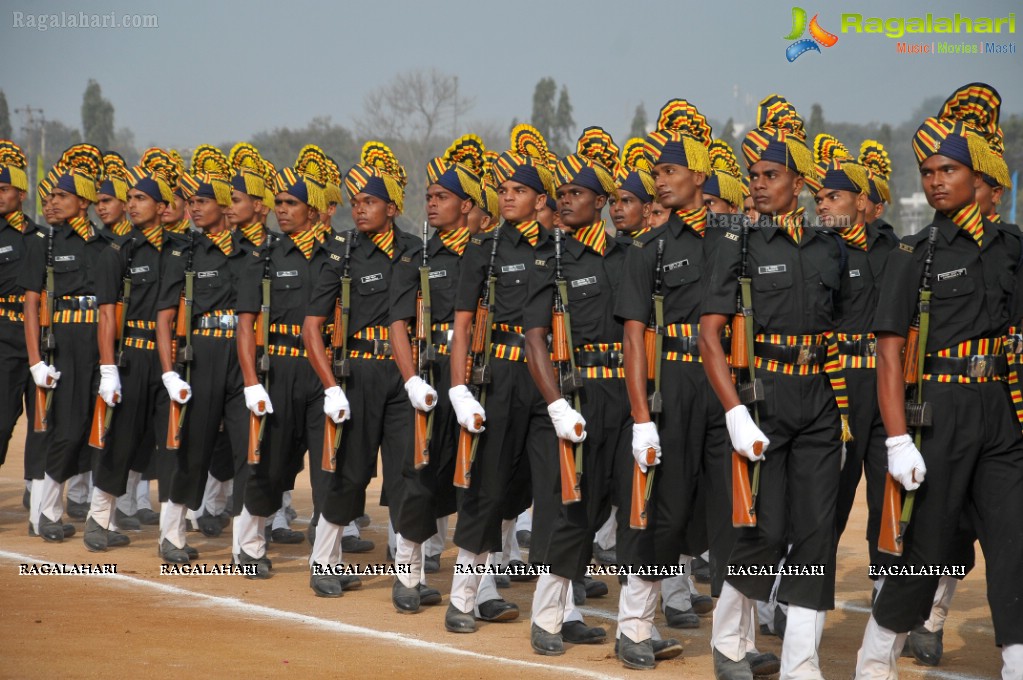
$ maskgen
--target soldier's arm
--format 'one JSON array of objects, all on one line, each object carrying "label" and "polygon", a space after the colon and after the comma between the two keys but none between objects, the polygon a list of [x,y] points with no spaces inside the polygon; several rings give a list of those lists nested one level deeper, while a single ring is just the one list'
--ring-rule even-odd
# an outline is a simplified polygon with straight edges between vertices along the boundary
[{"label": "soldier's arm", "polygon": [[[720,240],[708,263],[710,274],[705,285],[698,346],[705,372],[713,390],[726,412],[741,404],[733,382],[721,339],[722,332],[735,312],[738,292],[738,277],[741,264],[741,236],[733,231]],[[746,338],[732,338],[732,342],[744,342]],[[752,232],[748,238],[753,238]]]},{"label": "soldier's arm", "polygon": [[450,369],[452,386],[467,384],[466,368],[469,346],[471,328],[474,316],[474,312],[464,311],[456,311],[454,321],[450,352],[451,350]]},{"label": "soldier's arm", "polygon": [[97,337],[99,353],[99,364],[104,365],[113,365],[115,361],[116,319],[116,304],[100,304]]},{"label": "soldier's arm", "polygon": [[[547,348],[546,338],[551,329],[555,285],[552,259],[544,260],[542,255],[538,254],[536,263],[529,274],[527,300],[524,312],[525,348],[529,373],[547,404],[551,404],[562,397],[554,366]],[[568,351],[573,352],[573,348],[569,346]]]},{"label": "soldier's arm", "polygon": [[[711,386],[726,412],[737,406],[741,403],[731,379],[730,371],[720,338],[723,330],[729,321],[729,317],[721,314],[705,314],[700,317],[700,332],[698,343],[701,357],[708,380]],[[744,338],[733,338],[731,342],[743,342]]]},{"label": "soldier's arm", "polygon": [[390,340],[393,358],[403,378],[406,382],[417,374],[417,368],[412,361],[412,349],[409,337],[408,323],[403,318],[390,323]]},{"label": "soldier's arm", "polygon": [[651,421],[647,396],[647,383],[648,379],[647,360],[644,336],[646,329],[646,324],[640,321],[629,319],[625,321],[623,348],[627,391],[630,403],[632,417],[636,423],[645,423]]},{"label": "soldier's arm", "polygon": [[880,412],[888,437],[906,434],[908,430],[905,417],[905,386],[901,356],[907,340],[897,334],[885,332],[878,334],[876,367],[877,375],[877,389]]},{"label": "soldier's arm", "polygon": [[42,361],[40,345],[40,327],[39,308],[41,297],[39,292],[26,290],[24,297],[23,323],[28,357],[30,367]]},{"label": "soldier's arm", "polygon": [[254,386],[259,382],[256,367],[256,353],[255,326],[257,314],[250,312],[240,312],[238,316],[238,327],[236,331],[237,353],[245,387]]}]

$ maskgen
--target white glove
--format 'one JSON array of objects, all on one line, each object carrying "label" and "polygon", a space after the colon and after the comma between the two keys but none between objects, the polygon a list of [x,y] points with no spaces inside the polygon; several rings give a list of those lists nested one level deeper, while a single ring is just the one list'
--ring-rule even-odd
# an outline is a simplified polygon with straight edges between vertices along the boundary
[{"label": "white glove", "polygon": [[[769,440],[754,422],[745,406],[741,404],[726,412],[726,424],[733,449],[753,461],[763,460],[769,444]],[[759,457],[754,451],[754,445],[757,441],[762,443],[762,448]]]},{"label": "white glove", "polygon": [[[548,405],[547,409],[558,437],[576,443],[584,441],[587,435],[585,429],[586,423],[581,414],[574,410],[563,397]],[[581,429],[581,434],[576,433]]]},{"label": "white glove", "polygon": [[897,481],[907,490],[916,490],[924,480],[926,472],[926,466],[920,453],[909,434],[887,438],[885,443],[888,451],[888,470]]},{"label": "white glove", "polygon": [[39,387],[50,389],[54,388],[61,375],[53,366],[49,366],[45,362],[41,361],[29,367],[34,382]]},{"label": "white glove", "polygon": [[432,410],[437,404],[438,395],[435,389],[431,386],[419,376],[414,376],[406,382],[404,386],[410,401],[415,409],[425,412]]},{"label": "white glove", "polygon": [[350,405],[345,395],[340,386],[334,386],[324,391],[325,396],[323,409],[325,414],[333,420],[333,422],[339,424],[349,419],[351,415]]},{"label": "white glove", "polygon": [[168,392],[170,399],[180,404],[184,404],[188,402],[193,394],[190,385],[182,379],[176,371],[169,371],[161,375],[164,386]]},{"label": "white glove", "polygon": [[[656,465],[660,463],[662,454],[657,427],[652,421],[644,423],[634,423],[632,427],[632,452],[637,464],[642,472],[646,473],[650,465]],[[650,449],[655,450],[655,457],[652,463],[648,459]]]},{"label": "white glove", "polygon": [[99,395],[107,405],[112,407],[121,401],[121,384],[117,365],[100,365],[100,381],[98,391]]},{"label": "white glove", "polygon": [[449,397],[456,415],[456,419],[460,425],[472,433],[478,433],[484,431],[484,426],[475,427],[476,415],[485,423],[486,417],[484,409],[472,395],[467,386],[463,385],[457,385],[449,389]]},{"label": "white glove", "polygon": [[[243,391],[247,409],[257,416],[262,416],[268,413],[273,413],[273,408],[269,397],[263,386],[258,383],[254,385],[245,387]],[[260,402],[263,402],[263,408],[260,408]]]}]

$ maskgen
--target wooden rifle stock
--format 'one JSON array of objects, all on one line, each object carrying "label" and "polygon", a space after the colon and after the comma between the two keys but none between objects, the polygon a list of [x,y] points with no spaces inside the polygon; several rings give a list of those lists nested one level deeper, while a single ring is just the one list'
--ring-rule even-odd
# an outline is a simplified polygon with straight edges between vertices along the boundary
[{"label": "wooden rifle stock", "polygon": [[321,469],[332,473],[336,471],[336,447],[335,443],[337,436],[338,426],[330,416],[325,416],[324,437],[322,451]]},{"label": "wooden rifle stock", "polygon": [[118,300],[115,304],[115,341],[121,341],[123,334],[124,304],[123,300]]},{"label": "wooden rifle stock", "polygon": [[[253,465],[259,465],[261,452],[260,452],[264,420],[265,416],[259,416],[250,411],[249,418],[247,459],[248,464]],[[259,401],[259,408],[265,412],[266,406],[265,401]]]},{"label": "wooden rifle stock", "polygon": [[[473,452],[475,435],[465,428],[460,428],[453,483],[458,488],[469,488],[471,480],[471,468],[473,460]],[[476,414],[474,424],[477,429],[483,426],[483,418]]]},{"label": "wooden rifle stock", "polygon": [[[183,424],[184,409],[184,405],[172,399],[170,403],[169,415],[165,448],[172,451],[180,448],[181,440],[181,432]],[[184,398],[187,393],[182,389],[181,398]]]},{"label": "wooden rifle stock", "polygon": [[647,363],[647,380],[654,380],[656,376],[657,365],[656,342],[657,334],[656,329],[648,326],[644,332],[644,344]]},{"label": "wooden rifle stock", "polygon": [[916,385],[919,379],[918,370],[919,360],[918,362],[920,327],[918,323],[910,326],[907,335],[904,347],[903,360],[903,370],[904,380],[907,386]]},{"label": "wooden rifle stock", "polygon": [[428,427],[430,414],[416,409],[415,414],[414,443],[414,467],[417,471],[423,469],[429,463],[429,456]]},{"label": "wooden rifle stock", "polygon": [[731,346],[730,367],[733,369],[747,369],[749,366],[749,358],[747,344],[745,343],[747,318],[744,314],[740,313],[733,316],[731,330]]},{"label": "wooden rifle stock", "polygon": [[113,411],[101,397],[97,394],[93,414],[88,445],[93,448],[100,449],[105,448],[106,438],[112,421]]},{"label": "wooden rifle stock", "polygon": [[552,315],[552,334],[551,357],[552,362],[557,363],[570,361],[570,359],[564,315],[564,311],[555,311]]},{"label": "wooden rifle stock", "polygon": [[890,473],[886,473],[878,548],[880,552],[897,556],[901,556],[903,552],[903,546],[900,533],[900,519],[902,512],[902,486]]},{"label": "wooden rifle stock", "polygon": [[48,431],[48,421],[46,405],[47,396],[51,390],[37,386],[35,387],[33,428],[34,432],[40,433]]},{"label": "wooden rifle stock", "polygon": [[[576,466],[574,443],[565,439],[559,439],[559,453],[561,492],[562,503],[566,505],[577,502],[582,500]],[[581,436],[584,428],[578,422],[575,427],[576,436]]]},{"label": "wooden rifle stock", "polygon": [[[734,527],[753,527],[757,525],[756,511],[754,504],[752,486],[749,471],[749,459],[737,451],[733,451],[731,460],[732,476],[732,523]],[[754,453],[759,456],[763,449],[763,442],[754,442]]]},{"label": "wooden rifle stock", "polygon": [[[630,508],[630,528],[638,530],[645,530],[648,526],[648,518],[647,507],[649,500],[649,493],[651,486],[649,480],[652,470],[643,473],[638,463],[635,463],[633,468],[632,489]],[[648,448],[646,455],[646,462],[648,466],[653,465],[656,460],[656,451],[652,448]]]},{"label": "wooden rifle stock", "polygon": [[481,299],[478,303],[474,319],[470,347],[470,354],[480,355],[483,353],[486,342],[486,335],[489,318],[489,309],[486,303]]}]

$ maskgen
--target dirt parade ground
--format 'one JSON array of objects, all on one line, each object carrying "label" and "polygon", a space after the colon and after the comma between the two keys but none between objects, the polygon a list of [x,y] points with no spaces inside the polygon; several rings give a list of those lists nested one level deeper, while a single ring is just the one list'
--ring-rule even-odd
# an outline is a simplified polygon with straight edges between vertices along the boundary
[{"label": "dirt parade ground", "polygon": [[[613,640],[619,588],[616,579],[602,576],[611,590],[607,597],[588,600],[582,609],[590,624],[606,626],[609,643],[595,646],[566,645],[567,653],[557,658],[537,656],[529,647],[529,614],[533,583],[515,583],[501,594],[521,607],[521,617],[512,623],[481,623],[476,635],[446,633],[443,622],[456,550],[448,539],[439,574],[429,576],[429,584],[443,591],[444,605],[425,608],[415,615],[397,614],[390,601],[392,576],[363,577],[363,587],[338,599],[317,599],[309,588],[308,545],[269,545],[275,576],[266,582],[230,575],[160,575],[161,560],[157,555],[158,526],[147,526],[130,534],[131,546],[97,554],[87,552],[81,540],[83,521],[75,521],[76,535],[62,544],[51,544],[28,535],[27,511],[23,508],[23,419],[0,477],[0,678],[362,677],[469,678],[576,677],[713,678],[709,615],[695,631],[667,629],[659,609],[656,621],[663,635],[681,639],[686,653],[646,673],[625,670],[614,656]],[[900,678],[996,679],[1001,664],[987,607],[983,557],[978,555],[978,565],[958,590],[945,629],[943,663],[929,669],[906,657],[899,662]],[[838,551],[837,609],[829,613],[820,652],[825,677],[850,679],[868,613],[870,589],[864,533],[866,510],[861,483],[859,499]],[[374,552],[345,558],[364,565],[386,563],[387,513],[374,502],[379,495],[379,476],[369,492],[371,524],[362,534],[376,543]],[[21,566],[48,563],[115,563],[116,575],[20,575]],[[193,532],[187,540],[200,551],[199,565],[230,563],[230,531],[213,540]],[[303,474],[293,497],[299,518],[292,527],[304,531],[311,508],[308,480]],[[759,650],[781,654],[779,638],[760,636]]]}]

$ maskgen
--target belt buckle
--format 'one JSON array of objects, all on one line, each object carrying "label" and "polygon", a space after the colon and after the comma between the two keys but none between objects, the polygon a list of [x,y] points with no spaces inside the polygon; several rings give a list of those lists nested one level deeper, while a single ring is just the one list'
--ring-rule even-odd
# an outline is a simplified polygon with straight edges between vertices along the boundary
[{"label": "belt buckle", "polygon": [[379,356],[391,356],[391,347],[389,341],[375,339],[372,340],[373,346],[373,354]]},{"label": "belt buckle", "polygon": [[876,338],[870,338],[866,339],[865,352],[865,356],[873,357],[876,356],[876,352],[877,342]]},{"label": "belt buckle", "polygon": [[969,358],[968,362],[967,377],[976,378],[989,377],[990,363],[986,355],[974,355]]},{"label": "belt buckle", "polygon": [[220,315],[217,320],[217,325],[220,330],[232,330],[235,326],[235,317],[232,315]]},{"label": "belt buckle", "polygon": [[609,362],[611,368],[620,368],[624,366],[624,359],[623,352],[616,350],[610,350],[608,353],[610,361]]},{"label": "belt buckle", "polygon": [[1007,354],[1023,354],[1023,335],[1019,334],[1015,334],[1007,336],[1005,345]]},{"label": "belt buckle", "polygon": [[798,345],[798,354],[795,363],[798,366],[806,366],[812,364],[815,353],[815,347],[808,345]]}]

